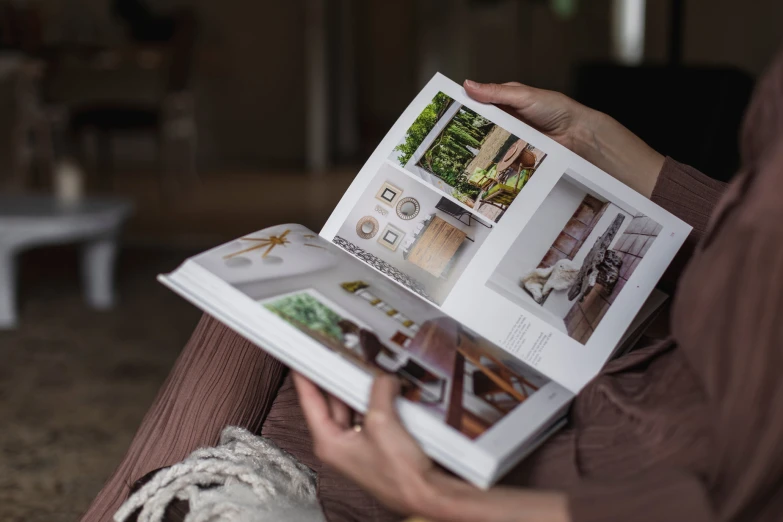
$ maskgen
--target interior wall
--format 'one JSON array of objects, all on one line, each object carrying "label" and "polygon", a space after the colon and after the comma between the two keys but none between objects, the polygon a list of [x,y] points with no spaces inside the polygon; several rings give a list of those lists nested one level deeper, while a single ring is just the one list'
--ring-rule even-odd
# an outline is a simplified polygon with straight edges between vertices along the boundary
[{"label": "interior wall", "polygon": [[[514,281],[514,286],[518,286],[519,278],[526,272],[536,267],[549,249],[584,199],[587,194],[586,190],[561,178],[550,193],[542,202],[522,231],[505,254],[493,273],[493,278],[497,275],[503,277],[505,281]],[[527,293],[522,290],[523,294],[532,304],[536,304]]]},{"label": "interior wall", "polygon": [[195,69],[200,128],[207,133],[207,147],[200,150],[204,160],[239,168],[250,166],[302,165],[306,119],[305,109],[304,18],[304,2],[215,2],[211,0],[191,0],[203,29]]},{"label": "interior wall", "polygon": [[514,303],[534,313],[551,325],[566,333],[566,329],[562,318],[541,307],[528,293],[519,286],[520,277],[526,272],[536,267],[579,206],[588,192],[582,187],[563,181],[566,178],[562,178],[544,200],[504,256],[486,283],[487,287],[510,300]]},{"label": "interior wall", "polygon": [[370,285],[370,291],[419,324],[442,315],[436,309],[417,297],[376,273],[368,267],[358,266],[359,261],[347,259],[348,254],[340,253],[342,260],[333,268],[303,275],[276,279],[262,282],[239,285],[239,289],[254,299],[262,299],[309,288],[313,288],[366,324],[386,343],[399,330],[412,338],[415,334],[400,323],[389,317],[382,311],[370,306],[368,302],[342,289],[340,283],[361,280]]},{"label": "interior wall", "polygon": [[[685,21],[685,36],[683,44],[684,64],[732,65],[755,75],[761,75],[783,43],[780,29],[783,25],[783,4],[778,0],[755,0],[750,8],[744,8],[734,0],[687,0],[686,4]],[[670,2],[647,1],[646,58],[655,62],[663,62],[667,56],[668,22]]]},{"label": "interior wall", "polygon": [[356,3],[357,11],[357,31],[356,35],[357,49],[357,110],[363,149],[360,157],[362,161],[370,154],[421,87],[417,79],[416,70],[419,39],[417,35],[416,4],[419,0],[363,0]]},{"label": "interior wall", "polygon": [[[610,59],[611,0],[580,1],[576,16],[566,21],[555,16],[547,3],[504,0],[483,4],[475,2],[444,2],[445,9],[464,9],[459,16],[423,18],[415,0],[388,2],[369,0],[357,3],[355,20],[357,116],[363,148],[357,159],[363,159],[372,150],[422,85],[418,72],[424,43],[434,41],[424,37],[437,29],[440,18],[453,25],[439,44],[451,53],[438,69],[460,82],[465,76],[484,81],[521,81],[540,87],[569,92],[572,68],[580,62]],[[181,6],[193,8],[201,26],[194,64],[194,82],[198,103],[199,159],[202,169],[221,168],[245,169],[274,166],[303,167],[306,124],[304,2],[216,2],[209,0],[157,0],[149,4],[159,11]],[[751,9],[739,8],[734,0],[688,0],[684,52],[685,63],[730,64],[759,75],[780,47],[780,29],[783,25],[783,4],[777,0],[757,0]],[[86,42],[116,44],[123,40],[123,32],[109,12],[109,0],[36,0],[44,8],[47,43],[56,43],[64,38]],[[646,60],[660,62],[666,59],[669,2],[647,2]]]}]

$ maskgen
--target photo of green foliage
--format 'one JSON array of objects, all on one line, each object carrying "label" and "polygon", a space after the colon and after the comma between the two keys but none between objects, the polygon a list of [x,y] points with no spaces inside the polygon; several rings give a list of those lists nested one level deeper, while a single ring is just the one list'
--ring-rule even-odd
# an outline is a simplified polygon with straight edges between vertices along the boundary
[{"label": "photo of green foliage", "polygon": [[458,201],[467,209],[497,223],[545,159],[547,154],[495,122],[479,114],[473,109],[442,92],[437,92],[416,117],[388,156],[388,160],[398,164],[410,173]]},{"label": "photo of green foliage", "polygon": [[[466,107],[462,107],[427,151],[419,162],[421,166],[437,176],[461,193],[474,197],[478,195],[479,189],[467,182],[465,171],[466,166],[475,156],[482,143],[494,126],[494,124]],[[431,102],[416,119],[407,132],[404,143],[399,144],[394,150],[399,153],[396,160],[404,167],[454,100],[442,93],[438,93]]]},{"label": "photo of green foliage", "polygon": [[297,326],[303,326],[341,344],[342,336],[342,331],[337,324],[344,318],[309,294],[303,293],[285,296],[263,305],[267,309]]}]

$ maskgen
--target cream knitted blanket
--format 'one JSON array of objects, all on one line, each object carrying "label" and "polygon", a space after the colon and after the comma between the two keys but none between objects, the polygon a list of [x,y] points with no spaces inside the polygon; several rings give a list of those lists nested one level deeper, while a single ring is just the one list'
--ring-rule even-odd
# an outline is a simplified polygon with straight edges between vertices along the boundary
[{"label": "cream knitted blanket", "polygon": [[161,522],[168,504],[176,499],[189,501],[190,510],[185,522],[212,522],[325,521],[316,496],[316,474],[268,440],[236,427],[226,427],[222,433],[219,445],[214,448],[203,448],[195,451],[181,462],[159,472],[125,502],[114,516],[115,522],[124,522],[139,509],[138,522]]}]

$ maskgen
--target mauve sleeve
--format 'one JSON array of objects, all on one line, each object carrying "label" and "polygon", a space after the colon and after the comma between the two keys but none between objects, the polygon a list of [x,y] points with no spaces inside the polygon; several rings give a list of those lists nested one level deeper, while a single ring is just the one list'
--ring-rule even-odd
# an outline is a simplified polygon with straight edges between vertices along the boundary
[{"label": "mauve sleeve", "polygon": [[714,522],[715,518],[703,483],[694,476],[672,470],[670,471],[650,472],[632,480],[604,481],[585,481],[569,493],[569,508],[572,522]]},{"label": "mauve sleeve", "polygon": [[694,230],[691,237],[691,241],[697,241],[705,232],[712,212],[727,187],[725,183],[712,179],[693,168],[667,157],[658,178],[651,199],[656,203],[692,226]]},{"label": "mauve sleeve", "polygon": [[613,481],[603,481],[588,477],[569,492],[572,522],[616,522],[632,520],[636,522],[694,522],[752,520],[764,521],[779,520],[783,507],[783,452],[779,449],[783,436],[783,379],[779,376],[783,365],[783,290],[783,208],[779,203],[779,195],[783,189],[783,143],[778,155],[757,171],[750,184],[744,184],[735,204],[728,208],[707,241],[701,243],[681,279],[672,316],[672,333],[689,371],[703,392],[705,413],[709,422],[704,426],[708,469],[699,473],[680,468],[661,466]]},{"label": "mauve sleeve", "polygon": [[693,168],[667,157],[660,173],[651,197],[652,201],[667,210],[693,227],[692,232],[664,275],[659,285],[661,289],[670,294],[674,292],[680,275],[694,251],[696,245],[705,233],[713,210],[728,186],[725,183],[712,179]]},{"label": "mauve sleeve", "polygon": [[148,472],[178,462],[199,447],[216,444],[224,427],[228,425],[240,426],[255,432],[259,430],[272,405],[285,374],[285,366],[210,316],[204,315],[178,359],[138,430],[123,460],[97,496],[83,517],[81,522],[108,522],[129,494],[131,485]]}]

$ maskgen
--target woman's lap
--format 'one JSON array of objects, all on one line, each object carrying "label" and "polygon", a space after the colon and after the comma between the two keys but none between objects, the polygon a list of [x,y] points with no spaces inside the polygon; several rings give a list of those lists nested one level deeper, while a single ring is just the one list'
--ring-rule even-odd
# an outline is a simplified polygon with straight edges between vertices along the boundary
[{"label": "woman's lap", "polygon": [[[141,425],[123,460],[94,501],[82,522],[108,521],[130,491],[128,486],[150,471],[177,462],[199,447],[215,444],[224,426],[235,425],[261,433],[317,472],[319,498],[330,521],[383,521],[399,519],[353,483],[319,462],[313,453],[310,439],[293,384],[283,365],[214,319],[204,315],[176,363]],[[503,480],[506,484],[557,487],[569,482],[575,477],[573,451],[570,435],[567,431],[551,441]]]},{"label": "woman's lap", "polygon": [[84,515],[82,522],[108,522],[130,492],[129,486],[148,472],[180,461],[197,448],[216,444],[225,425],[234,425],[255,431],[259,430],[273,402],[285,374],[284,366],[214,319],[204,315],[176,362],[141,424],[123,459]]}]

